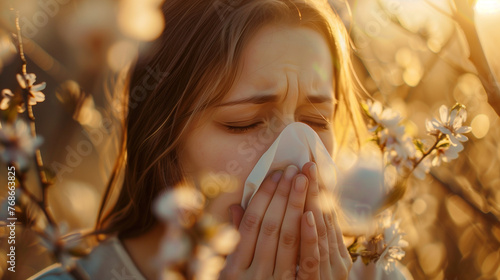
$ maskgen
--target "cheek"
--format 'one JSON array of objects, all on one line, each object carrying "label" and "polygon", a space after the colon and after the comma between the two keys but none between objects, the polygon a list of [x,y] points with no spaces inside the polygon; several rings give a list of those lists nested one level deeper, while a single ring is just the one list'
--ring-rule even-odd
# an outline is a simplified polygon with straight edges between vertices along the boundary
[{"label": "cheek", "polygon": [[334,135],[332,131],[325,131],[327,132],[318,133],[318,134],[329,154],[332,156],[332,152],[333,154],[335,144]]},{"label": "cheek", "polygon": [[222,220],[227,221],[229,220],[227,209],[233,204],[240,204],[243,191],[244,182],[260,157],[265,152],[272,142],[272,138],[268,142],[266,138],[260,138],[258,134],[251,134],[239,135],[229,134],[214,126],[207,125],[199,128],[189,134],[185,141],[184,149],[180,156],[182,165],[187,177],[195,182],[194,183],[206,193],[220,194],[214,197],[207,210],[211,214]]}]

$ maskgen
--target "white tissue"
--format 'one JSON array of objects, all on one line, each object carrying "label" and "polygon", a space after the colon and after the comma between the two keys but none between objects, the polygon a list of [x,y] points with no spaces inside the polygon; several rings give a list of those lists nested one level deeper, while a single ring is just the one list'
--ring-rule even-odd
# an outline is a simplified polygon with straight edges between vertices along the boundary
[{"label": "white tissue", "polygon": [[241,206],[245,209],[267,175],[276,170],[282,170],[289,165],[296,165],[300,170],[306,162],[312,161],[316,163],[318,171],[318,178],[322,186],[335,193],[336,184],[337,170],[336,166],[327,150],[319,137],[314,130],[304,123],[295,122],[286,126],[274,142],[258,161],[245,182]]}]

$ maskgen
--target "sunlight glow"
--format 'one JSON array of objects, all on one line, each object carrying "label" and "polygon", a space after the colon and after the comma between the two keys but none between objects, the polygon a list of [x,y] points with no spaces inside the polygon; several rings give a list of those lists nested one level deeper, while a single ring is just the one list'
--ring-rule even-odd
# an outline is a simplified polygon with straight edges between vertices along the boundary
[{"label": "sunlight glow", "polygon": [[480,14],[489,14],[493,13],[500,12],[500,0],[478,0],[475,7],[476,12]]}]

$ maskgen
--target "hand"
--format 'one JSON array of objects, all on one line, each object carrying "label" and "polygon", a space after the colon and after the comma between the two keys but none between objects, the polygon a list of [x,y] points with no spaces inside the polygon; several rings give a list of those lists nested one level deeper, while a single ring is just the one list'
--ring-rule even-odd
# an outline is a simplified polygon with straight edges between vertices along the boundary
[{"label": "hand", "polygon": [[[233,222],[239,229],[241,240],[234,253],[228,256],[226,265],[221,274],[221,279],[295,279],[297,259],[300,250],[300,263],[308,265],[307,270],[318,270],[320,257],[319,253],[317,232],[312,211],[304,213],[308,184],[307,176],[299,174],[299,169],[294,166],[288,166],[284,172],[277,171],[264,180],[245,211],[238,207],[231,207]],[[305,269],[307,267],[300,267],[299,272]],[[318,279],[311,275],[308,279]]]},{"label": "hand", "polygon": [[[306,174],[309,181],[309,185],[305,209],[305,211],[311,211],[314,215],[316,225],[319,239],[318,244],[320,252],[320,262],[319,277],[314,279],[347,279],[350,270],[352,266],[352,260],[344,243],[337,216],[333,207],[329,206],[330,199],[326,194],[325,190],[320,188],[318,180],[317,168],[315,163],[309,162],[304,165],[302,169],[302,173]],[[297,278],[301,279],[300,272]]]}]

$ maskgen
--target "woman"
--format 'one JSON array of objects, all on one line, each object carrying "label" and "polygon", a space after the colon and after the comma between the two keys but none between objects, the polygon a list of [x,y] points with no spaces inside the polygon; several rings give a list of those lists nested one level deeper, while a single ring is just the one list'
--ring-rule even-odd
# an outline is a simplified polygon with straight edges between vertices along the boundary
[{"label": "woman", "polygon": [[[78,263],[92,279],[109,279],[123,275],[136,279],[154,279],[159,277],[158,271],[152,266],[164,229],[151,212],[153,200],[164,190],[184,183],[201,189],[207,174],[228,173],[236,180],[236,191],[221,194],[208,206],[207,211],[222,221],[231,221],[238,227],[243,240],[228,258],[220,278],[231,279],[297,278],[302,279],[347,279],[351,261],[334,213],[323,213],[320,206],[321,188],[318,183],[315,164],[311,162],[301,166],[291,166],[275,172],[264,181],[246,209],[240,207],[243,183],[258,160],[273,141],[253,142],[262,131],[271,132],[275,139],[287,124],[301,121],[314,129],[331,155],[335,154],[334,135],[339,139],[363,129],[352,77],[347,35],[342,23],[325,0],[248,0],[167,0],[163,5],[166,29],[157,40],[142,51],[129,77],[128,113],[125,120],[124,144],[104,200],[96,232],[111,237]],[[119,170],[123,170],[124,181],[117,199],[105,216],[102,211],[110,202],[110,190],[119,180]],[[40,279],[55,277],[56,269],[45,273]],[[155,84],[149,83],[152,75],[162,78]],[[66,275],[60,274],[54,279],[63,279]],[[242,143],[252,148],[244,150]]]}]

